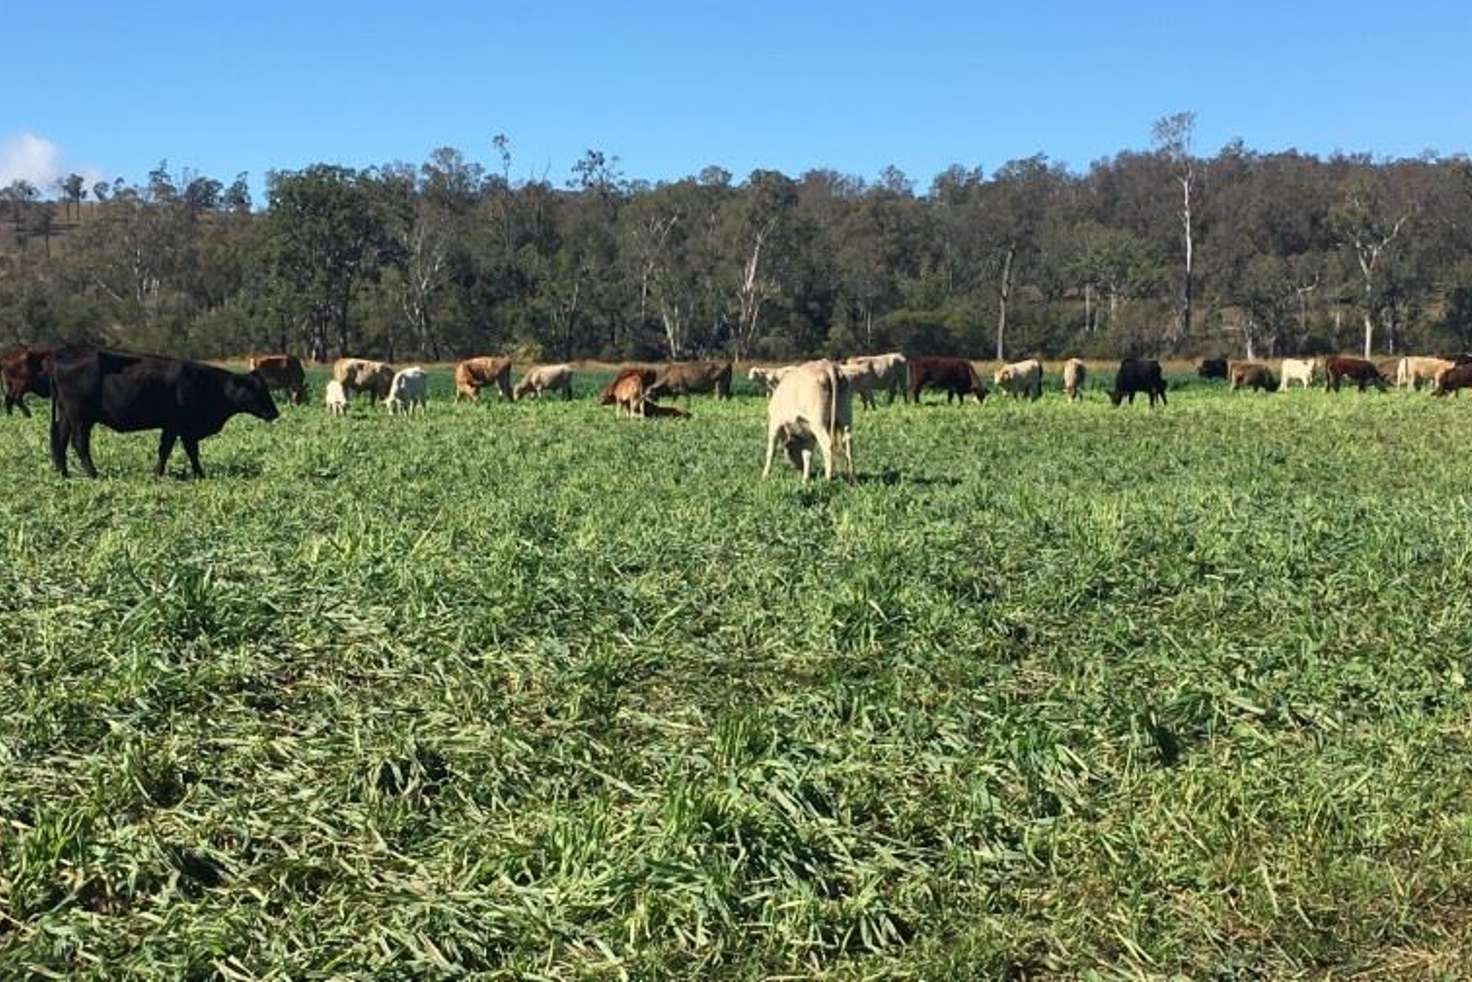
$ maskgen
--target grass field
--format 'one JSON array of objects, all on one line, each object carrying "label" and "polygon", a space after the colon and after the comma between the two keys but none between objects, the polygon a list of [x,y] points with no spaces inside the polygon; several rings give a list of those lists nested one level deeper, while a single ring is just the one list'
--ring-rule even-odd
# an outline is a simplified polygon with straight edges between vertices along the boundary
[{"label": "grass field", "polygon": [[897,405],[857,416],[858,485],[759,478],[765,422],[760,398],[695,399],[690,422],[617,420],[581,391],[578,401],[452,407],[443,376],[425,419],[288,408],[274,425],[240,417],[203,448],[207,482],[150,478],[155,438],[99,432],[93,446],[103,480],[60,482],[45,461],[45,403],[34,420],[0,419],[0,852],[0,974],[417,978],[470,971],[525,976],[1153,977],[1467,977],[1472,971],[1472,461],[1472,403],[1401,394],[1236,395],[1181,380],[1168,409],[1111,408],[1096,387],[1085,404]]}]

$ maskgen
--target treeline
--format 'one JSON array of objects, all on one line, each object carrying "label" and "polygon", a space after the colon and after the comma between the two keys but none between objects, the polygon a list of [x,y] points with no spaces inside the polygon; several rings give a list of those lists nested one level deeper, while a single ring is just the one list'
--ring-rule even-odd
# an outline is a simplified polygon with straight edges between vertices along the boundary
[{"label": "treeline", "polygon": [[403,360],[517,351],[530,358],[660,358],[720,353],[778,359],[892,349],[987,356],[1223,353],[1256,356],[1352,350],[1472,349],[1472,165],[1464,157],[1379,161],[1363,155],[1260,154],[1235,141],[1207,158],[1191,150],[1192,118],[1185,114],[1158,122],[1150,151],[1126,151],[1075,173],[1038,155],[992,170],[951,166],[923,188],[892,167],[872,182],[827,169],[790,176],[761,169],[741,179],[714,165],[684,180],[654,184],[625,177],[615,159],[590,149],[562,181],[514,178],[510,142],[497,136],[491,167],[444,148],[418,166],[398,163],[361,170],[325,164],[268,174],[266,202],[254,203],[244,175],[230,184],[160,165],[143,184],[58,182],[55,201],[18,182],[0,192],[6,246],[0,250],[0,337],[20,343],[72,339],[207,357],[278,348],[324,359],[343,352]]}]

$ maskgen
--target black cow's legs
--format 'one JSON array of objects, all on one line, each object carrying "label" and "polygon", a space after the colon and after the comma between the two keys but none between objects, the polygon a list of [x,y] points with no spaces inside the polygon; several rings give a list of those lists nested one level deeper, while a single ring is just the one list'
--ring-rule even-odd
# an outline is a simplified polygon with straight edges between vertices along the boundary
[{"label": "black cow's legs", "polygon": [[98,474],[90,454],[90,440],[92,429],[91,425],[80,425],[73,428],[71,434],[72,445],[76,452],[82,469],[85,475],[91,478],[96,478]]},{"label": "black cow's legs", "polygon": [[186,453],[190,461],[193,473],[196,478],[204,478],[205,474],[199,460],[198,452],[199,448],[198,441],[194,439],[186,436],[181,438]]},{"label": "black cow's legs", "polygon": [[155,475],[160,477],[164,475],[167,463],[177,438],[176,433],[166,429],[161,432]]},{"label": "black cow's legs", "polygon": [[51,452],[53,465],[63,478],[68,477],[67,447],[70,437],[70,433],[67,421],[53,408],[53,417],[51,423]]}]

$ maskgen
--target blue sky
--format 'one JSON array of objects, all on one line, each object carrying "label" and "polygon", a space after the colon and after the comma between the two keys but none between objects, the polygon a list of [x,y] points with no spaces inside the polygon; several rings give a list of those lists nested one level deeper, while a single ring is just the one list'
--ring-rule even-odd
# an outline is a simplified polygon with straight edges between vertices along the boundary
[{"label": "blue sky", "polygon": [[493,133],[511,136],[514,176],[542,175],[561,183],[585,147],[616,155],[629,176],[674,179],[716,162],[741,177],[757,166],[795,174],[818,165],[870,177],[892,162],[924,187],[950,162],[993,169],[1012,158],[1043,152],[1078,169],[1121,149],[1146,147],[1153,119],[1185,108],[1198,113],[1198,151],[1211,152],[1238,135],[1259,150],[1362,151],[1391,156],[1472,150],[1472,3],[1430,2],[1071,3],[743,4],[562,2],[557,4],[257,3],[246,5],[10,2],[5,11],[7,97],[0,106],[0,184],[28,169],[139,179],[161,158],[227,180],[244,169],[258,189],[266,170],[326,161],[361,166],[395,160],[419,161],[445,144],[489,163]]}]

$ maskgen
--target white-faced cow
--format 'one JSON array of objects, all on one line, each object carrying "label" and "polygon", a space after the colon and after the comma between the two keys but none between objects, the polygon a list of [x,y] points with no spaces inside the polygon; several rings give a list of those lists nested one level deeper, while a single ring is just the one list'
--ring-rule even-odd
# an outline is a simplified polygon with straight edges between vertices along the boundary
[{"label": "white-faced cow", "polygon": [[349,408],[348,399],[341,383],[333,379],[327,382],[325,388],[325,405],[328,412],[333,415],[342,415],[347,413]]}]

